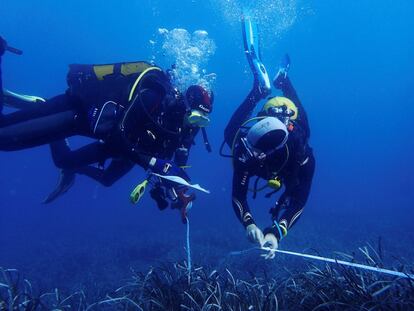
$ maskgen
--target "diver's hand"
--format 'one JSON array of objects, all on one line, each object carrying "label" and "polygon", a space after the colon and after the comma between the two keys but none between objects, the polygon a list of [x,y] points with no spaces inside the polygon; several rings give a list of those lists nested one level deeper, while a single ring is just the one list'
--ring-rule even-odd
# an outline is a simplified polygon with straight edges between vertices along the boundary
[{"label": "diver's hand", "polygon": [[253,153],[253,156],[247,158],[245,162],[248,167],[261,167],[263,166],[266,159],[266,154],[264,153],[257,153],[255,150]]},{"label": "diver's hand", "polygon": [[188,148],[183,147],[179,147],[175,152],[174,157],[174,162],[179,166],[185,166],[187,163],[188,162],[189,154]]},{"label": "diver's hand", "polygon": [[246,234],[249,240],[253,243],[258,243],[260,246],[261,248],[264,244],[264,236],[262,231],[254,224],[251,224],[246,227]]},{"label": "diver's hand", "polygon": [[7,43],[0,35],[0,57],[4,54],[7,47]]},{"label": "diver's hand", "polygon": [[271,233],[267,233],[264,237],[264,241],[263,246],[269,252],[266,254],[260,255],[266,259],[273,259],[275,256],[275,252],[278,248],[278,241],[275,235]]},{"label": "diver's hand", "polygon": [[174,163],[170,161],[164,160],[163,159],[151,158],[150,162],[149,163],[149,169],[153,172],[157,174],[162,175],[179,176],[189,182],[189,178],[182,168],[179,167]]},{"label": "diver's hand", "polygon": [[259,167],[263,166],[267,156],[265,153],[259,153],[255,151],[252,153],[245,152],[240,154],[237,158],[240,162],[244,163],[247,167]]}]

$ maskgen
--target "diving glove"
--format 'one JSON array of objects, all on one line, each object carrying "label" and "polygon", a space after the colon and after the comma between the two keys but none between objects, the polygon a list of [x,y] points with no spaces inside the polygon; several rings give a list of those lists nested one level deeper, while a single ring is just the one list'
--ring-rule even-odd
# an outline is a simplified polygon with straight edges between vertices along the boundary
[{"label": "diving glove", "polygon": [[257,243],[262,247],[264,243],[264,236],[262,231],[254,224],[251,224],[246,227],[246,234],[249,240],[253,243]]},{"label": "diving glove", "polygon": [[273,84],[275,88],[280,89],[282,88],[287,78],[288,73],[290,66],[290,58],[288,54],[286,54],[282,59],[277,73],[276,74],[273,80]]},{"label": "diving glove", "polygon": [[167,200],[166,199],[165,189],[159,185],[150,190],[150,194],[152,199],[155,200],[160,211],[161,210],[165,210],[168,206],[169,204]]},{"label": "diving glove", "polygon": [[264,237],[264,240],[263,247],[267,248],[268,252],[267,254],[260,255],[266,259],[273,259],[275,256],[275,252],[278,248],[278,240],[275,235],[271,233],[267,233]]}]

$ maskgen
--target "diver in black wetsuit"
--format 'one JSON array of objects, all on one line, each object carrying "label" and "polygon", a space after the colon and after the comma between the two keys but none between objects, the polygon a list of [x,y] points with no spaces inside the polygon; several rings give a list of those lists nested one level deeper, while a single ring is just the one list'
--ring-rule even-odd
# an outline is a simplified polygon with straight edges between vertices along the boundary
[{"label": "diver in black wetsuit", "polygon": [[[306,113],[288,77],[278,75],[274,82],[275,87],[281,89],[284,97],[276,97],[269,100],[260,114],[260,121],[251,127],[243,129],[245,123],[250,117],[256,105],[266,95],[260,92],[257,81],[248,96],[233,115],[225,130],[225,140],[228,145],[233,148],[234,166],[232,196],[232,202],[236,215],[246,229],[248,237],[262,246],[266,244],[276,250],[279,242],[287,235],[288,231],[301,215],[310,192],[315,164],[312,149],[307,145],[310,133]],[[282,184],[286,187],[284,192],[270,211],[272,218],[272,225],[261,231],[256,225],[250,210],[247,200],[249,181],[252,176],[257,176],[267,181],[269,187],[274,190],[271,194],[278,191]],[[274,253],[270,252],[267,258],[273,258]],[[293,107],[291,103],[296,103]]]},{"label": "diver in black wetsuit", "polygon": [[[107,187],[111,186],[130,171],[136,165],[126,157],[113,157],[104,142],[98,141],[92,144],[74,151],[71,150],[67,140],[61,140],[50,144],[52,156],[55,164],[61,170],[57,188],[45,199],[44,203],[50,203],[60,195],[64,193],[74,184],[75,174],[85,175]],[[204,127],[209,123],[208,115],[212,110],[213,98],[205,89],[197,85],[192,85],[187,89],[184,100],[188,111],[185,118],[178,146],[174,146],[175,150],[164,150],[163,158],[170,159],[173,153],[173,162],[181,168],[187,164],[190,149],[194,143],[194,138],[202,128],[205,143],[208,151],[211,151],[206,136]],[[105,167],[105,162],[110,159],[109,165]]]},{"label": "diver in black wetsuit", "polygon": [[[0,150],[9,151],[24,149],[49,143],[76,135],[82,135],[100,140],[87,146],[77,155],[84,165],[99,162],[109,158],[123,158],[159,174],[180,176],[189,179],[183,170],[170,160],[174,151],[178,149],[182,140],[181,135],[185,120],[206,118],[203,114],[195,115],[189,113],[182,97],[172,86],[166,74],[159,68],[144,62],[137,62],[101,66],[85,65],[73,65],[68,76],[69,88],[65,94],[53,98],[45,103],[34,108],[22,110],[3,116],[0,122]],[[85,153],[90,157],[85,160]]]},{"label": "diver in black wetsuit", "polygon": [[[285,57],[273,82],[274,86],[282,91],[284,97],[274,97],[269,99],[257,117],[250,119],[254,109],[259,101],[267,96],[270,92],[270,84],[266,70],[257,53],[258,49],[258,42],[250,39],[256,37],[249,32],[256,30],[250,19],[244,19],[246,53],[254,75],[254,85],[252,90],[244,101],[234,113],[225,130],[225,141],[232,150],[234,171],[233,175],[232,198],[233,208],[238,218],[245,228],[249,239],[263,246],[268,246],[272,250],[264,257],[273,258],[280,241],[287,235],[288,231],[301,215],[310,191],[315,165],[312,149],[308,145],[310,131],[306,113],[287,75],[290,63],[288,56]],[[257,186],[259,177],[267,181],[267,186],[273,190],[266,196],[269,197],[280,189],[284,184],[285,190],[271,210],[272,220],[272,225],[262,231],[256,225],[247,202],[247,195],[249,188],[249,181],[252,176],[257,176],[254,192],[260,191]]]}]

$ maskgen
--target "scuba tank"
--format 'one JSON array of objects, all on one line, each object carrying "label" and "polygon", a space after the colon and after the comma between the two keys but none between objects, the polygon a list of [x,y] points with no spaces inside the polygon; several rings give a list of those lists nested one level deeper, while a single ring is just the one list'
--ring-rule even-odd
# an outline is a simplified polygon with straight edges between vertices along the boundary
[{"label": "scuba tank", "polygon": [[[229,157],[235,159],[237,150],[239,151],[238,160],[245,163],[256,160],[260,167],[259,170],[265,173],[258,176],[254,184],[254,189],[249,189],[253,194],[254,199],[258,192],[270,188],[272,191],[265,196],[268,197],[277,192],[282,186],[282,181],[278,175],[286,165],[290,157],[287,142],[289,133],[293,131],[294,127],[294,122],[298,115],[298,109],[289,99],[282,97],[276,97],[270,99],[256,117],[251,118],[245,121],[236,132],[231,147],[231,155],[224,154],[223,150],[226,142],[223,142],[220,149],[220,156]],[[264,159],[271,159],[277,155],[281,157],[283,152],[283,160],[274,162],[273,165],[265,165],[265,161],[261,162],[257,155],[265,154]],[[276,130],[284,128],[285,137],[278,135],[273,135],[274,139],[269,134],[272,127]],[[265,151],[260,147],[272,145],[272,141],[279,141],[278,145]],[[261,177],[266,180],[266,184],[259,187],[258,184]]]},{"label": "scuba tank", "polygon": [[119,63],[100,65],[70,64],[67,76],[68,89],[67,93],[72,96],[79,98],[82,104],[80,109],[86,112],[88,118],[91,131],[98,137],[103,137],[119,122],[119,117],[127,106],[130,99],[130,91],[137,79],[146,70],[153,66],[146,62],[128,62],[126,63]]}]

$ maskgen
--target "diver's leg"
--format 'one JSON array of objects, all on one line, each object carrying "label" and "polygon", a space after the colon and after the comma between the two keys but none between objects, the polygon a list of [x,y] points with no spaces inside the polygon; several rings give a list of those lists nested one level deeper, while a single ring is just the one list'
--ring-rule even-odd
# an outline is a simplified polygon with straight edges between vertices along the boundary
[{"label": "diver's leg", "polygon": [[290,80],[289,77],[286,77],[281,87],[284,96],[290,99],[298,108],[298,118],[296,122],[300,125],[305,132],[306,139],[310,137],[310,128],[309,126],[307,114],[297,94],[297,93]]},{"label": "diver's leg", "polygon": [[296,122],[300,125],[305,132],[306,139],[308,139],[310,135],[310,130],[307,116],[306,112],[288,75],[289,70],[290,66],[290,57],[286,54],[282,59],[277,73],[273,81],[273,85],[274,85],[276,89],[280,89],[282,92],[284,97],[288,98],[297,106],[298,110],[298,118]]},{"label": "diver's leg", "polygon": [[260,58],[260,49],[257,30],[257,25],[249,13],[245,11],[243,14],[242,23],[242,31],[246,56],[254,77],[254,83],[253,88],[250,92],[247,97],[234,113],[225,129],[224,134],[225,142],[231,147],[238,130],[247,119],[251,116],[256,105],[261,99],[266,97],[270,92],[270,82],[267,71]]},{"label": "diver's leg", "polygon": [[0,150],[5,151],[19,150],[37,146],[78,134],[78,122],[77,114],[73,100],[66,95],[62,95],[54,98],[43,105],[40,105],[34,109],[28,109],[19,111],[3,116],[0,122]]},{"label": "diver's leg", "polygon": [[242,125],[252,114],[255,108],[257,103],[261,100],[262,96],[258,90],[258,85],[255,80],[254,87],[243,102],[237,109],[233,114],[228,124],[225,129],[224,134],[225,142],[231,147],[237,132]]},{"label": "diver's leg", "polygon": [[244,47],[247,58],[249,64],[255,79],[257,82],[257,86],[259,93],[261,93],[263,98],[267,96],[271,91],[270,80],[266,69],[261,59],[261,53],[260,49],[258,29],[257,24],[248,10],[244,9],[242,19],[242,32],[244,44]]},{"label": "diver's leg", "polygon": [[76,170],[80,168],[91,164],[103,162],[111,156],[107,149],[106,145],[103,143],[98,141],[87,145],[76,150],[71,150],[66,140],[60,140],[51,143],[50,146],[52,157],[55,164],[58,168],[69,170]]},{"label": "diver's leg", "polygon": [[101,169],[93,166],[89,166],[83,167],[75,171],[78,173],[89,177],[95,180],[101,184],[107,187],[111,186],[125,175],[134,167],[134,163],[131,162],[125,159],[114,159],[106,169]]},{"label": "diver's leg", "polygon": [[66,140],[60,140],[50,144],[51,151],[53,160],[56,166],[60,168],[58,181],[54,189],[45,199],[43,203],[47,204],[52,202],[65,193],[74,185],[76,173],[78,173],[78,169],[93,163],[101,162],[110,157],[103,143],[97,142],[87,145],[77,150],[73,151],[70,148]]}]

